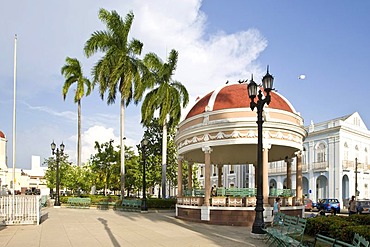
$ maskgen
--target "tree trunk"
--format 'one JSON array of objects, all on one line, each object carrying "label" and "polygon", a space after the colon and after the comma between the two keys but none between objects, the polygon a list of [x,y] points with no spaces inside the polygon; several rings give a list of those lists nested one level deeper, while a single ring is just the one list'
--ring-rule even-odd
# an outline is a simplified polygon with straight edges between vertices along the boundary
[{"label": "tree trunk", "polygon": [[125,159],[125,155],[124,138],[125,140],[124,133],[124,124],[125,106],[125,100],[123,99],[121,99],[120,112],[120,138],[121,156],[120,158],[121,162],[121,197],[123,200],[125,193]]},{"label": "tree trunk", "polygon": [[166,119],[163,125],[162,138],[162,185],[161,183],[162,191],[162,198],[165,199],[166,197],[166,171],[167,153],[167,122]]},{"label": "tree trunk", "polygon": [[78,104],[78,132],[77,149],[77,166],[81,166],[81,155],[82,151],[81,138],[81,103],[79,99]]}]

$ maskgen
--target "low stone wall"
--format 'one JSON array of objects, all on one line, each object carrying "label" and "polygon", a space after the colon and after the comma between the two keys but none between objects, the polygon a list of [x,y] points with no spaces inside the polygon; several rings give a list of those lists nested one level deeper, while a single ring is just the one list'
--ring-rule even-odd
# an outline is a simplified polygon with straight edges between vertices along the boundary
[{"label": "low stone wall", "polygon": [[181,219],[185,219],[191,221],[201,221],[201,207],[197,206],[187,206],[177,207],[176,205],[176,217]]},{"label": "low stone wall", "polygon": [[212,224],[221,225],[242,226],[252,226],[254,221],[255,216],[255,212],[253,208],[253,210],[228,210],[228,208],[225,208],[221,210],[211,210],[210,213],[210,219],[209,223]]},{"label": "low stone wall", "polygon": [[[250,227],[253,225],[255,217],[255,207],[224,207],[202,206],[180,205],[176,205],[176,217],[180,219],[196,222],[200,222],[205,223],[219,225],[242,226]],[[295,206],[291,207],[281,207],[281,212],[288,215],[295,216],[303,217],[304,210],[304,206]],[[273,218],[272,213],[273,207],[265,207],[264,214],[264,223],[271,223]]]}]

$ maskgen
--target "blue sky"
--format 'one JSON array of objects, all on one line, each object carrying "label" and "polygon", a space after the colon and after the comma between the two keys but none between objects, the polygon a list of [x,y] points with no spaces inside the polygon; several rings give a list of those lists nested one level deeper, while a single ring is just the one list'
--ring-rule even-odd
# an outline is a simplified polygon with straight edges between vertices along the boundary
[{"label": "blue sky", "polygon": [[[194,0],[112,1],[84,0],[49,1],[4,0],[0,4],[0,129],[8,139],[8,167],[12,166],[13,58],[14,34],[18,34],[17,65],[17,139],[16,167],[30,168],[31,155],[40,155],[42,160],[50,156],[50,144],[53,140],[58,144],[64,142],[71,161],[76,162],[77,107],[73,102],[73,87],[64,102],[61,95],[61,88],[64,82],[60,72],[67,56],[78,58],[83,65],[85,75],[90,77],[90,70],[98,56],[87,59],[83,54],[83,45],[93,31],[105,28],[96,15],[100,7],[118,11],[123,17],[132,9],[135,15],[131,35],[144,43],[144,54],[154,52],[164,59],[171,49],[179,50],[179,64],[174,78],[180,81],[187,87],[191,97],[188,109],[195,103],[195,99],[206,94],[226,81],[235,82],[240,79],[250,78],[252,72],[256,78],[261,78],[265,72],[266,65],[270,64],[270,71],[275,77],[275,88],[291,102],[308,124],[312,121],[319,122],[343,116],[358,111],[366,124],[370,127],[370,121],[367,74],[370,69],[370,34],[368,30],[370,1],[296,1]],[[83,161],[87,160],[94,151],[93,146],[95,140],[102,142],[114,139],[118,145],[119,129],[119,104],[107,106],[95,92],[82,101]],[[143,133],[140,123],[140,106],[131,105],[126,111],[125,132],[127,144],[133,146],[139,142]],[[306,80],[297,79],[300,74],[306,74]]]}]

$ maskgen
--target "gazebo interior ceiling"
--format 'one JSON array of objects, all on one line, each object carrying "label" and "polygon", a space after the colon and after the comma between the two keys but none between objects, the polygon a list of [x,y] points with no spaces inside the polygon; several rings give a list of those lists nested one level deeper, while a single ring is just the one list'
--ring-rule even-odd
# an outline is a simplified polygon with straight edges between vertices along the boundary
[{"label": "gazebo interior ceiling", "polygon": [[[233,144],[235,145],[211,146],[212,150],[211,154],[211,164],[253,164],[257,163],[257,144]],[[269,162],[284,160],[286,156],[291,157],[295,154],[293,153],[299,150],[293,147],[284,146],[272,145],[268,153],[268,158]],[[199,148],[182,154],[185,160],[197,163],[204,164],[204,152]]]}]

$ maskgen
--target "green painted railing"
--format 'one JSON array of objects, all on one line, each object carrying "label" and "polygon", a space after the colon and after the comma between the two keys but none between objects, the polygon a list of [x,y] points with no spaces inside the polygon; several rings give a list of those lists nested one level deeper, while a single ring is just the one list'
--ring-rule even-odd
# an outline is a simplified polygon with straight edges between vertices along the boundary
[{"label": "green painted railing", "polygon": [[277,196],[286,197],[290,197],[295,195],[295,190],[287,189],[277,189],[271,188],[269,194],[269,196]]}]

